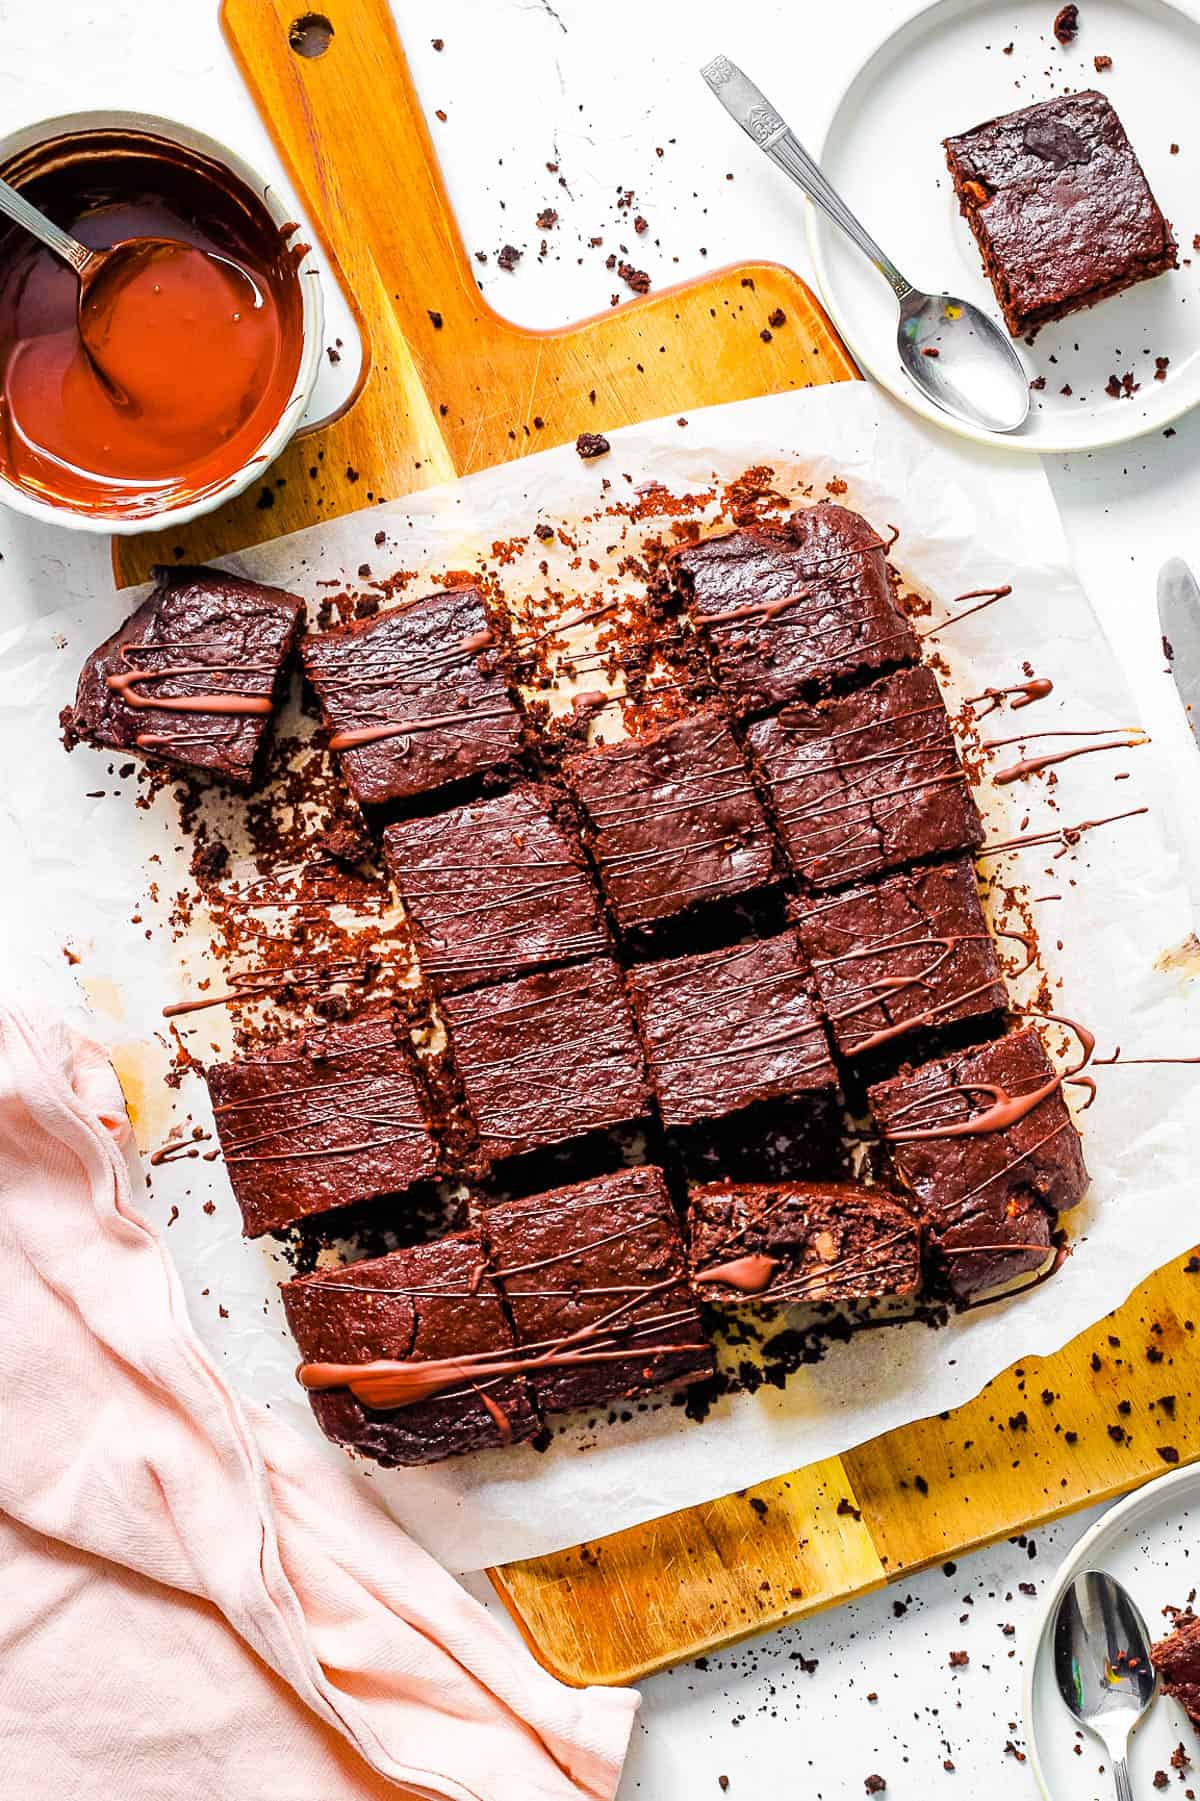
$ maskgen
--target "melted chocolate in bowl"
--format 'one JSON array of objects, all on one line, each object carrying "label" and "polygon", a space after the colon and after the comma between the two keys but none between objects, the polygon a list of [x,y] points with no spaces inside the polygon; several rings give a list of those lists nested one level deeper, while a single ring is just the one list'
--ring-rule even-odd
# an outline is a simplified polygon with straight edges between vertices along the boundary
[{"label": "melted chocolate in bowl", "polygon": [[79,283],[74,271],[15,226],[0,234],[0,476],[47,503],[102,518],[145,519],[217,494],[237,477],[276,426],[294,390],[303,342],[299,262],[305,247],[290,244],[293,228],[280,229],[258,195],[223,165],[196,150],[147,133],[112,129],[69,134],[31,147],[10,159],[1,173],[56,222],[91,248],[106,249],[135,237],[177,240],[206,256],[181,253],[161,267],[145,266],[111,282],[99,331],[88,330],[91,349],[103,359],[103,374],[82,344],[78,316]]}]

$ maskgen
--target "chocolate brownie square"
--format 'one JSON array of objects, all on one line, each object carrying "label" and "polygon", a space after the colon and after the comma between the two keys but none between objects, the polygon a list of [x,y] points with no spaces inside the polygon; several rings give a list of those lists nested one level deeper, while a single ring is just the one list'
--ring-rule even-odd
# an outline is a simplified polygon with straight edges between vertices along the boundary
[{"label": "chocolate brownie square", "polygon": [[798,877],[812,889],[835,888],[910,862],[974,847],[982,841],[982,824],[951,736],[947,713],[933,673],[921,667],[904,669],[849,694],[814,704],[795,704],[749,728],[749,739],[788,857]]},{"label": "chocolate brownie square", "polygon": [[1200,1619],[1189,1609],[1181,1610],[1175,1617],[1173,1631],[1151,1647],[1151,1661],[1161,1677],[1162,1692],[1181,1706],[1195,1726],[1200,1730]]},{"label": "chocolate brownie square", "polygon": [[706,903],[742,895],[774,881],[771,836],[740,750],[719,713],[709,708],[636,738],[598,747],[566,760],[565,775],[584,812],[586,840],[596,862],[607,899],[620,926],[628,932],[643,929]]},{"label": "chocolate brownie square", "polygon": [[79,742],[206,772],[242,786],[251,785],[264,739],[284,689],[286,671],[300,632],[305,603],[292,594],[214,569],[181,566],[155,569],[153,592],[89,658],[81,672],[74,706],[64,709],[60,719],[68,748]]},{"label": "chocolate brownie square", "polygon": [[918,646],[912,629],[897,603],[881,537],[863,517],[833,502],[798,510],[781,527],[751,526],[674,551],[668,566],[690,617],[711,650],[723,698],[739,716],[767,710],[842,676],[917,660]]},{"label": "chocolate brownie square", "polygon": [[1079,1136],[1062,1093],[1061,1082],[1036,1027],[1029,1025],[985,1045],[909,1069],[869,1089],[869,1106],[887,1147],[894,1175],[926,1214],[952,1290],[962,1299],[1040,1267],[1047,1261],[1056,1213],[1075,1206],[1088,1182]]},{"label": "chocolate brownie square", "polygon": [[549,1412],[627,1400],[654,1389],[685,1384],[712,1375],[715,1357],[686,1284],[684,1248],[676,1215],[660,1171],[639,1166],[489,1209],[482,1214],[482,1227],[520,1346],[545,1363],[529,1363],[528,1378],[539,1407]]},{"label": "chocolate brownie square", "polygon": [[388,827],[383,834],[386,859],[412,928],[422,971],[436,990],[457,991],[514,977],[539,968],[596,955],[609,945],[584,852],[572,823],[559,816],[548,790],[521,784],[508,792]]},{"label": "chocolate brownie square", "polygon": [[497,629],[477,588],[459,588],[439,592],[357,623],[305,639],[301,649],[306,672],[319,698],[330,740],[354,797],[364,805],[406,800],[513,762],[522,743],[521,717],[507,687],[496,641]]},{"label": "chocolate brownie square", "polygon": [[805,974],[803,960],[795,934],[791,933],[696,955],[635,966],[626,973],[661,1117],[668,1127],[685,1127],[718,1119],[755,1104],[809,1094],[831,1102],[837,1091],[837,1078],[821,1018]]},{"label": "chocolate brownie square", "polygon": [[649,1111],[650,1097],[641,1051],[619,969],[605,958],[443,998],[441,1006],[451,1053],[475,1133],[487,1161],[500,1160],[637,1121]]},{"label": "chocolate brownie square", "polygon": [[[515,1365],[515,1342],[496,1285],[487,1273],[486,1252],[478,1229],[461,1233],[285,1283],[281,1290],[286,1316],[304,1360],[298,1373],[320,1427],[328,1437],[386,1466],[431,1463],[456,1454],[530,1439],[540,1426],[527,1384]],[[355,1393],[355,1366],[385,1365],[363,1370]],[[444,1367],[426,1372],[420,1366],[440,1363]]]},{"label": "chocolate brownie square", "polygon": [[800,936],[837,1049],[846,1057],[868,1054],[914,1032],[933,1034],[952,1024],[1004,1011],[1007,992],[983,911],[973,865],[964,858],[952,862],[924,867],[798,904],[795,913]]},{"label": "chocolate brownie square", "polygon": [[206,1074],[218,1135],[247,1237],[278,1230],[305,1217],[376,1196],[400,1192],[439,1173],[439,1157],[425,1117],[410,1044],[387,1015],[371,1014],[309,1033],[264,1050],[260,1056],[213,1065]]},{"label": "chocolate brownie square", "polygon": [[1101,93],[1091,90],[1037,103],[943,140],[961,212],[970,225],[1011,335],[1031,336],[1043,325],[1177,266],[1177,245],[1113,107]]},{"label": "chocolate brownie square", "polygon": [[856,1183],[789,1182],[740,1184],[721,1183],[692,1188],[689,1204],[689,1266],[692,1288],[701,1301],[728,1307],[861,1301],[916,1293],[921,1277],[921,1225],[908,1208],[885,1190]]}]

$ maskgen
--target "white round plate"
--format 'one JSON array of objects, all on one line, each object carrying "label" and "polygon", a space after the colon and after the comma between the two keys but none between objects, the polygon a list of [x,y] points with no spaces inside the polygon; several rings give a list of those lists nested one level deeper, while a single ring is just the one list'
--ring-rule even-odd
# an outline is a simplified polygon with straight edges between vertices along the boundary
[{"label": "white round plate", "polygon": [[[1161,1609],[1184,1606],[1193,1589],[1200,1589],[1200,1464],[1162,1476],[1136,1491],[1104,1515],[1075,1546],[1044,1595],[1034,1627],[1033,1650],[1026,1663],[1024,1696],[1027,1753],[1031,1769],[1047,1801],[1112,1801],[1112,1780],[1107,1757],[1100,1742],[1078,1728],[1062,1702],[1054,1680],[1052,1634],[1057,1601],[1068,1584],[1080,1571],[1105,1570],[1122,1582],[1133,1596],[1153,1638],[1164,1637],[1170,1626]],[[1185,1786],[1200,1787],[1200,1739],[1177,1705],[1160,1696],[1133,1737],[1130,1755],[1132,1786],[1136,1796],[1152,1796],[1154,1773],[1165,1769],[1171,1777],[1171,1792],[1182,1794],[1170,1765],[1170,1754],[1181,1741],[1196,1767]],[[1170,1422],[1159,1415],[1156,1429],[1169,1439]]]},{"label": "white round plate", "polygon": [[[816,208],[809,208],[809,235],[819,284],[828,310],[858,363],[903,402],[934,422],[967,437],[1035,453],[1095,449],[1163,428],[1200,400],[1200,252],[1193,252],[1193,237],[1200,232],[1200,139],[1195,100],[1200,91],[1200,18],[1167,0],[1082,0],[1078,37],[1065,49],[1052,36],[1057,0],[936,0],[894,31],[867,59],[835,106],[819,158],[829,177],[911,282],[973,300],[999,321],[999,310],[968,223],[958,213],[941,141],[998,115],[1068,92],[1096,88],[1111,100],[1178,240],[1182,267],[1042,329],[1032,346],[1016,345],[1032,379],[1045,377],[1023,431],[1001,437],[957,423],[919,395],[897,362],[895,300],[883,279]],[[1113,398],[1104,390],[1128,371],[1139,385],[1129,397]],[[1097,74],[1095,56],[1112,56],[1112,69]],[[1169,357],[1164,379],[1155,379],[1156,357]]]}]

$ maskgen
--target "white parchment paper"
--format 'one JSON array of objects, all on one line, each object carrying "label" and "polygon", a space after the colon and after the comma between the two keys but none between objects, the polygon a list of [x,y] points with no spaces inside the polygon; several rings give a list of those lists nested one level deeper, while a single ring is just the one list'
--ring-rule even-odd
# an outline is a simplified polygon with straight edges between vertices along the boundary
[{"label": "white parchment paper", "polygon": [[[354,588],[357,569],[463,570],[539,519],[568,526],[649,482],[701,496],[753,465],[770,465],[779,492],[819,499],[830,482],[845,482],[844,502],[901,532],[893,557],[908,583],[932,599],[934,624],[964,591],[1011,581],[1012,595],[931,639],[949,665],[949,702],[1022,679],[1025,662],[1055,683],[1054,695],[1021,715],[993,714],[983,735],[1136,725],[1122,676],[1073,573],[1046,480],[1028,461],[969,449],[922,426],[864,384],[845,384],[704,411],[613,433],[611,455],[586,464],[567,446],[283,539],[230,560],[230,566],[317,599],[332,586]],[[932,1330],[918,1323],[852,1338],[786,1385],[722,1401],[702,1426],[666,1405],[599,1432],[566,1432],[542,1455],[524,1446],[409,1472],[359,1471],[390,1511],[452,1568],[472,1569],[592,1538],[839,1452],[888,1429],[961,1403],[1019,1357],[1051,1352],[1123,1300],[1141,1278],[1200,1238],[1195,1130],[1200,1114],[1200,1067],[1131,1065],[1097,1069],[1099,1094],[1081,1122],[1092,1187],[1069,1221],[1075,1251],[1055,1281]],[[169,793],[144,808],[107,772],[118,760],[83,748],[65,757],[56,725],[85,655],[130,611],[130,595],[101,594],[48,615],[30,603],[0,630],[0,970],[7,988],[45,1001],[81,985],[97,1031],[112,1045],[143,1147],[159,1144],[173,1123],[211,1121],[200,1080],[170,1091],[162,1009],[193,981],[204,938],[180,947],[160,925],[172,895],[185,883],[190,848]],[[1102,1054],[1200,1056],[1200,952],[1180,862],[1170,843],[1170,784],[1193,773],[1163,768],[1153,745],[1076,759],[1046,778],[978,791],[992,840],[1058,828],[1145,806],[1148,811],[1062,842],[984,862],[1030,896],[1059,1007],[1092,1026]],[[278,1251],[244,1242],[222,1165],[190,1161],[156,1171],[150,1206],[176,1256],[198,1330],[237,1385],[319,1437],[293,1375],[295,1355],[275,1292],[287,1270]],[[539,558],[554,560],[554,583],[587,598],[622,585],[618,565],[652,529],[607,516],[577,532],[579,561],[534,542],[502,573],[507,592],[537,586]],[[198,1056],[222,1040],[220,1020],[202,1013],[188,1024]]]}]

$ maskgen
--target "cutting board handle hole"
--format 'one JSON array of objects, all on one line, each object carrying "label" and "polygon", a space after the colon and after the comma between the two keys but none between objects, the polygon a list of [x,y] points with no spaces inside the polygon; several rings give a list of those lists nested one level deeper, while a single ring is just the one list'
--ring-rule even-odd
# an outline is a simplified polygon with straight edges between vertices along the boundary
[{"label": "cutting board handle hole", "polygon": [[319,58],[328,51],[334,36],[334,28],[328,17],[321,13],[309,12],[295,19],[289,28],[288,39],[291,50],[297,55],[309,59]]}]

